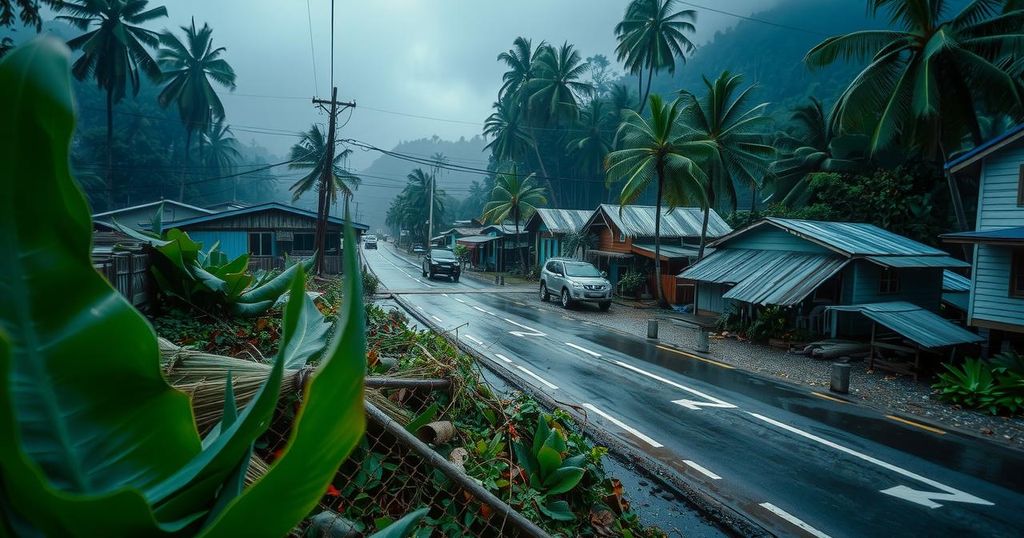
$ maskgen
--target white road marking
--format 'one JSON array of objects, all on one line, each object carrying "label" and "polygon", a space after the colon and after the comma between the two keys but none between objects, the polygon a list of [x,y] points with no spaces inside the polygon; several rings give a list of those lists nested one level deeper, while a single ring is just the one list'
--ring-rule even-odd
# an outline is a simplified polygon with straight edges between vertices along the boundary
[{"label": "white road marking", "polygon": [[512,361],[504,355],[495,353],[495,356],[500,359],[506,362],[507,363],[511,363]]},{"label": "white road marking", "polygon": [[713,480],[720,480],[721,477],[702,466],[691,460],[682,460],[686,465],[690,467],[704,475]]},{"label": "white road marking", "polygon": [[613,361],[620,366],[690,393],[705,399],[706,401],[698,401],[686,399],[676,400],[672,402],[692,410],[698,410],[704,407],[727,408],[737,408],[732,404],[706,394],[702,392],[680,384],[652,373],[617,360]]},{"label": "white road marking", "polygon": [[558,389],[557,386],[549,382],[533,372],[526,368],[520,365],[515,365],[518,369],[540,382],[552,390]]},{"label": "white road marking", "polygon": [[471,307],[483,313],[488,313],[486,310],[480,307],[474,305],[474,306]]},{"label": "white road marking", "polygon": [[541,337],[546,336],[546,334],[530,327],[523,325],[512,320],[507,318],[502,318],[509,323],[517,326],[521,328],[525,329],[525,331],[509,331],[511,334],[522,337],[531,336],[536,336]]},{"label": "white road marking", "polygon": [[566,345],[567,345],[576,349],[583,352],[595,357],[601,357],[601,354],[595,352],[587,349],[575,344],[566,341]]},{"label": "white road marking", "polygon": [[770,418],[751,412],[747,412],[753,417],[790,432],[873,464],[942,491],[943,493],[916,490],[902,485],[883,490],[880,492],[890,495],[931,508],[937,508],[944,506],[934,501],[939,500],[991,506],[993,503],[884,461]]},{"label": "white road marking", "polygon": [[455,297],[454,299],[459,302],[465,304],[466,304],[466,301],[462,300],[461,298]]},{"label": "white road marking", "polygon": [[635,436],[655,448],[660,448],[664,446],[657,442],[628,425],[588,403],[583,403],[582,406],[595,413]]},{"label": "white road marking", "polygon": [[446,293],[442,293],[442,294],[444,297],[448,297],[450,296]]},{"label": "white road marking", "polygon": [[416,308],[422,311],[424,311],[424,308],[421,306],[417,305]]},{"label": "white road marking", "polygon": [[467,334],[463,336],[472,341],[478,345],[484,345],[484,343],[478,339],[471,335]]},{"label": "white road marking", "polygon": [[786,521],[798,527],[817,538],[831,538],[829,535],[818,530],[796,517],[790,514],[770,503],[766,502],[759,505],[768,510]]},{"label": "white road marking", "polygon": [[438,316],[431,315],[431,319],[432,318],[439,323],[443,323],[443,320],[437,317]]}]

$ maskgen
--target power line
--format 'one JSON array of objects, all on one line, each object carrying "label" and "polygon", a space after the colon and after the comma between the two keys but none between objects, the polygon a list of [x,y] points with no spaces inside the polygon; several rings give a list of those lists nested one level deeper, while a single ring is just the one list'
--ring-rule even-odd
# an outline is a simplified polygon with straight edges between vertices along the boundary
[{"label": "power line", "polygon": [[307,8],[308,29],[309,29],[310,44],[312,60],[312,67],[314,86],[313,94],[315,95],[319,87],[317,77],[315,53],[313,34],[311,13],[310,0],[306,0]]},{"label": "power line", "polygon": [[774,22],[750,16],[746,16],[739,14],[686,1],[677,0],[677,3],[688,6],[737,18],[748,21],[755,22],[779,28],[815,35],[830,36],[827,33],[789,25]]}]

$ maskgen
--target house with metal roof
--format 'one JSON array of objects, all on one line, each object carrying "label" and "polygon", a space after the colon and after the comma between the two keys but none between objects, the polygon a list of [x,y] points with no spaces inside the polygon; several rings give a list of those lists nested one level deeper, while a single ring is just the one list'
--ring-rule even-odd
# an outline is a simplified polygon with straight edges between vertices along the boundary
[{"label": "house with metal roof", "polygon": [[554,209],[544,208],[538,208],[525,223],[525,227],[532,240],[533,250],[532,263],[537,266],[543,265],[549,258],[557,256],[572,256],[576,253],[564,252],[563,243],[566,235],[579,233],[593,214],[593,210]]},{"label": "house with metal roof", "polygon": [[[248,253],[250,269],[276,269],[285,267],[285,257],[298,258],[311,256],[315,249],[314,237],[317,217],[317,213],[276,202],[262,204],[164,222],[164,228],[177,228],[187,232],[192,239],[203,244],[207,248],[218,242],[220,248],[230,259]],[[339,273],[341,266],[342,233],[344,228],[344,219],[329,215],[328,222],[324,266],[327,273]],[[358,238],[369,228],[366,224],[352,223]]]},{"label": "house with metal roof", "polygon": [[216,211],[183,203],[175,200],[165,199],[94,214],[92,218],[95,228],[112,229],[111,225],[115,220],[122,225],[137,229],[149,229],[153,217],[162,204],[162,222],[167,222],[212,214]]},{"label": "house with metal roof", "polygon": [[[693,284],[679,281],[675,276],[697,258],[704,215],[704,209],[693,207],[661,208],[660,239],[660,259],[655,262],[655,206],[601,204],[582,227],[584,232],[594,237],[595,248],[588,250],[586,258],[608,274],[614,287],[629,270],[646,274],[646,291],[652,294],[656,288],[654,264],[661,263],[662,283],[668,302],[676,304],[690,304],[693,300],[694,289]],[[733,230],[712,208],[709,213],[707,236],[709,240],[724,236]]]},{"label": "house with metal roof", "polygon": [[[469,249],[469,264],[475,268],[486,271],[503,271],[510,270],[518,264],[521,255],[523,260],[529,263],[529,246],[528,235],[522,223],[518,226],[519,232],[517,236],[515,223],[511,221],[487,225],[480,228],[476,234],[455,239],[456,244],[463,245]],[[522,253],[517,252],[518,248]]]},{"label": "house with metal roof", "polygon": [[952,175],[976,172],[980,179],[975,230],[941,235],[947,243],[964,245],[972,251],[972,267],[967,312],[968,323],[988,333],[991,353],[1006,347],[1024,348],[1024,123],[945,164],[946,173]]},{"label": "house with metal roof", "polygon": [[738,308],[752,314],[760,307],[771,305],[785,307],[793,324],[816,333],[851,336],[865,333],[871,326],[862,316],[842,315],[843,312],[858,313],[873,312],[877,303],[902,302],[928,314],[913,314],[940,323],[950,323],[939,317],[946,269],[968,267],[966,263],[940,250],[869,224],[766,218],[722,237],[711,244],[715,251],[678,275],[697,284],[695,309],[698,314],[713,315]]}]

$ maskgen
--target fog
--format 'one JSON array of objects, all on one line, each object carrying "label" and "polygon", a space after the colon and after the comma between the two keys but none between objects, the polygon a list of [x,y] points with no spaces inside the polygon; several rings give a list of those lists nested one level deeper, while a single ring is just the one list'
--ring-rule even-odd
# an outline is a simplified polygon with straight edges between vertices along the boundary
[{"label": "fog", "polygon": [[[518,0],[510,3],[485,0],[372,0],[356,2],[337,0],[335,7],[334,78],[341,100],[355,100],[358,108],[341,116],[344,126],[339,135],[388,148],[401,141],[436,135],[450,140],[479,134],[500,86],[503,67],[495,59],[518,36],[559,43],[569,40],[585,57],[601,53],[614,60],[614,25],[621,19],[627,0]],[[193,15],[198,25],[207,22],[214,28],[214,45],[228,48],[224,56],[237,72],[237,90],[221,92],[228,120],[241,142],[255,141],[282,156],[296,140],[294,134],[327,117],[310,104],[311,96],[330,97],[330,1],[307,0],[167,0],[169,16],[148,26],[157,30],[185,25]],[[775,5],[777,0],[700,0],[691,4],[747,15]],[[737,23],[737,18],[696,8],[699,13],[695,43],[706,42],[717,31]],[[350,165],[355,169],[366,167],[378,155],[357,150]]]}]

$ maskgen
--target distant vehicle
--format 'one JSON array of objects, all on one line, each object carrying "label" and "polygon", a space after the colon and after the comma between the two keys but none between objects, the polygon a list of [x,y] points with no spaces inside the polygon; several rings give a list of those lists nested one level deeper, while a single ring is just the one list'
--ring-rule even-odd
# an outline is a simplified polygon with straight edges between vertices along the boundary
[{"label": "distant vehicle", "polygon": [[452,281],[457,283],[461,274],[461,265],[459,261],[451,250],[434,248],[422,259],[422,276],[433,279],[435,275],[445,275],[451,278]]},{"label": "distant vehicle", "polygon": [[378,245],[376,236],[371,235],[364,238],[364,249],[377,249]]},{"label": "distant vehicle", "polygon": [[612,287],[605,274],[589,263],[569,258],[553,258],[545,263],[540,275],[539,293],[541,301],[546,301],[553,295],[559,297],[562,307],[567,309],[580,302],[596,303],[602,311],[606,311],[610,308],[612,296]]},{"label": "distant vehicle", "polygon": [[422,243],[417,243],[413,245],[413,247],[412,252],[418,254],[422,254],[426,252]]}]

